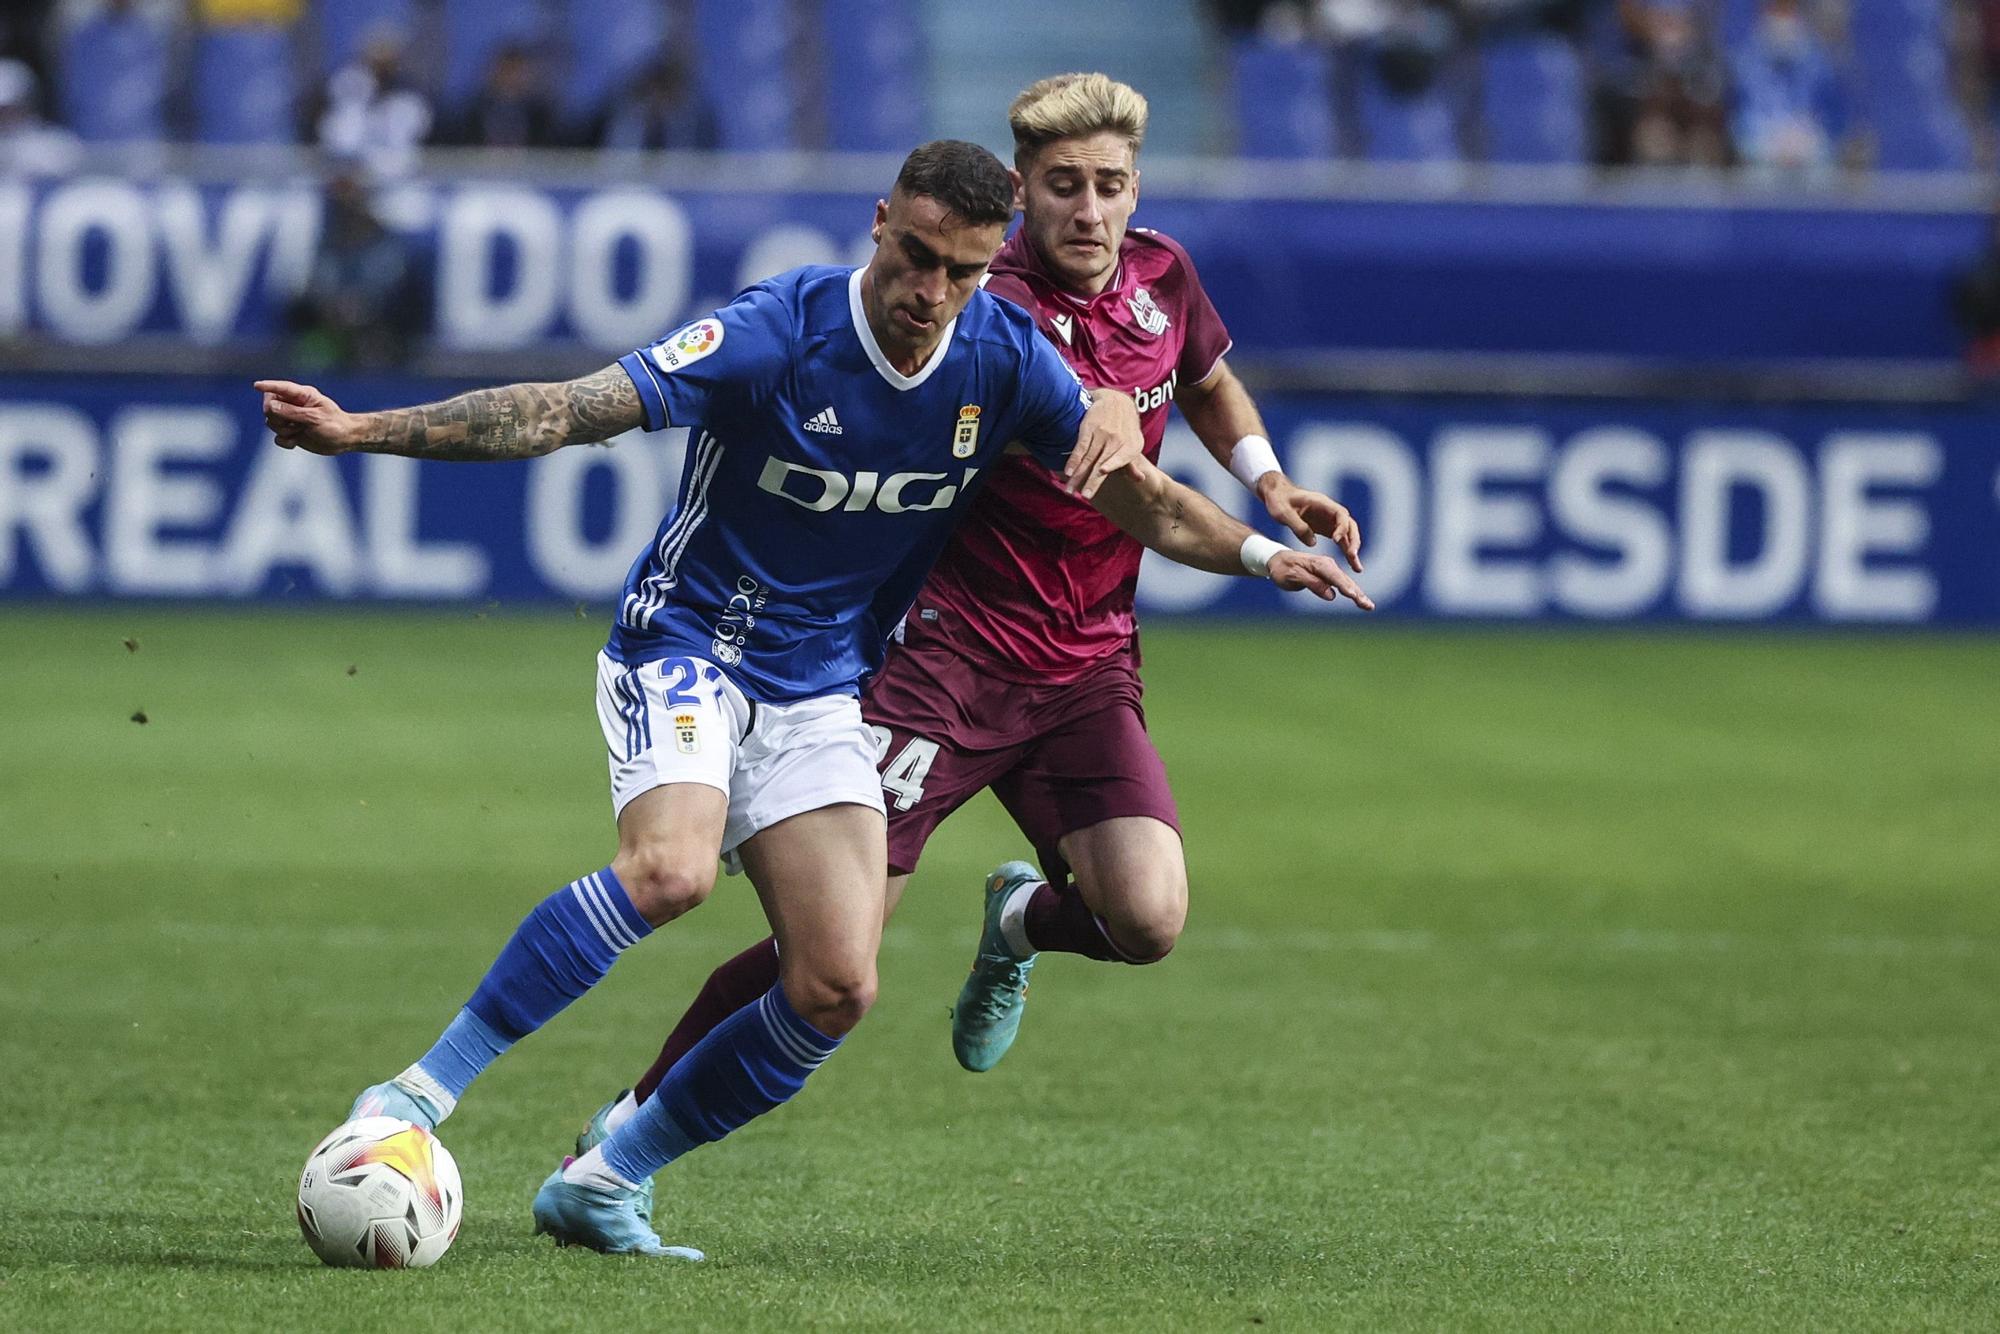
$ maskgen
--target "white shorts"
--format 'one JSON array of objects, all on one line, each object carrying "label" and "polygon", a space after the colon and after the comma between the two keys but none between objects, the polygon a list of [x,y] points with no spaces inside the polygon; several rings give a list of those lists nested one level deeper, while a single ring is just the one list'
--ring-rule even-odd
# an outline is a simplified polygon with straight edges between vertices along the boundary
[{"label": "white shorts", "polygon": [[646,791],[673,783],[699,783],[726,793],[729,803],[721,854],[730,873],[741,871],[735,850],[756,833],[794,815],[836,804],[853,803],[884,811],[874,738],[853,695],[829,695],[787,704],[752,703],[720,667],[700,658],[675,657],[631,667],[599,652],[596,700],[607,748],[615,813]]}]

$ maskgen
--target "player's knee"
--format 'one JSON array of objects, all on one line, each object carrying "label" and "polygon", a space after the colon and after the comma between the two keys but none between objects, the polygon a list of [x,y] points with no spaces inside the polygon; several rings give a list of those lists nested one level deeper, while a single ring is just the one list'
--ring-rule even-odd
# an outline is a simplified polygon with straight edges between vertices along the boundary
[{"label": "player's knee", "polygon": [[697,867],[667,848],[640,847],[620,854],[612,867],[641,915],[650,924],[657,927],[700,905],[713,889],[715,878],[714,862]]},{"label": "player's knee", "polygon": [[1155,963],[1167,957],[1176,945],[1184,925],[1185,915],[1181,914],[1162,914],[1138,917],[1127,923],[1110,924],[1114,942],[1130,962],[1141,964]]},{"label": "player's knee", "polygon": [[807,970],[786,982],[786,997],[796,1012],[817,1030],[831,1037],[843,1036],[857,1026],[874,1002],[877,992],[877,976],[874,968],[819,967]]},{"label": "player's knee", "polygon": [[1188,900],[1185,876],[1176,868],[1171,872],[1165,870],[1117,896],[1113,909],[1104,915],[1105,926],[1119,952],[1133,963],[1153,963],[1164,959],[1174,949],[1185,925]]}]

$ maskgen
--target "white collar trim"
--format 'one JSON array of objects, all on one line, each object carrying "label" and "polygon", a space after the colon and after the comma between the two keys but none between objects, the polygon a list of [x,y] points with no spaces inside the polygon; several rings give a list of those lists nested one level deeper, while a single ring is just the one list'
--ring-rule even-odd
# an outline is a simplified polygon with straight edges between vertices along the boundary
[{"label": "white collar trim", "polygon": [[920,386],[934,373],[945,359],[955,331],[956,318],[946,325],[936,347],[927,361],[914,376],[906,376],[895,369],[880,347],[867,319],[862,296],[863,267],[852,270],[848,287],[851,320],[864,350],[875,369],[893,388],[903,392]]}]

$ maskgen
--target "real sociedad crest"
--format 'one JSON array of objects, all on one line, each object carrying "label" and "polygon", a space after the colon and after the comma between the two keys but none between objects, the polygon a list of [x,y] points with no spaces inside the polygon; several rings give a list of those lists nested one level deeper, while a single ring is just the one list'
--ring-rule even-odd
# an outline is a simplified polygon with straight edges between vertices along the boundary
[{"label": "real sociedad crest", "polygon": [[1167,329],[1169,322],[1168,315],[1155,303],[1148,290],[1140,286],[1127,301],[1140,328],[1150,335],[1157,337]]},{"label": "real sociedad crest", "polygon": [[952,448],[953,458],[962,459],[970,458],[976,451],[981,410],[979,405],[969,404],[961,407],[955,429]]}]

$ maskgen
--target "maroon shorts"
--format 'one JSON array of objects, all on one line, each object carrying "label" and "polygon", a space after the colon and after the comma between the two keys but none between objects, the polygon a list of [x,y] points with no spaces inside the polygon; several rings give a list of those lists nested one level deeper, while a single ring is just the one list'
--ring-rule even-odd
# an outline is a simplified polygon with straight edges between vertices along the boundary
[{"label": "maroon shorts", "polygon": [[1162,760],[1146,731],[1136,664],[1130,656],[1113,659],[1083,681],[1061,685],[1017,683],[989,675],[947,647],[914,633],[909,643],[891,644],[885,665],[863,696],[863,716],[875,731],[888,818],[889,868],[894,875],[913,871],[928,837],[945,818],[984,788],[990,787],[1030,842],[1045,873],[1055,879],[1067,873],[1056,846],[1070,832],[1121,816],[1150,816],[1179,830],[1178,816]]}]

